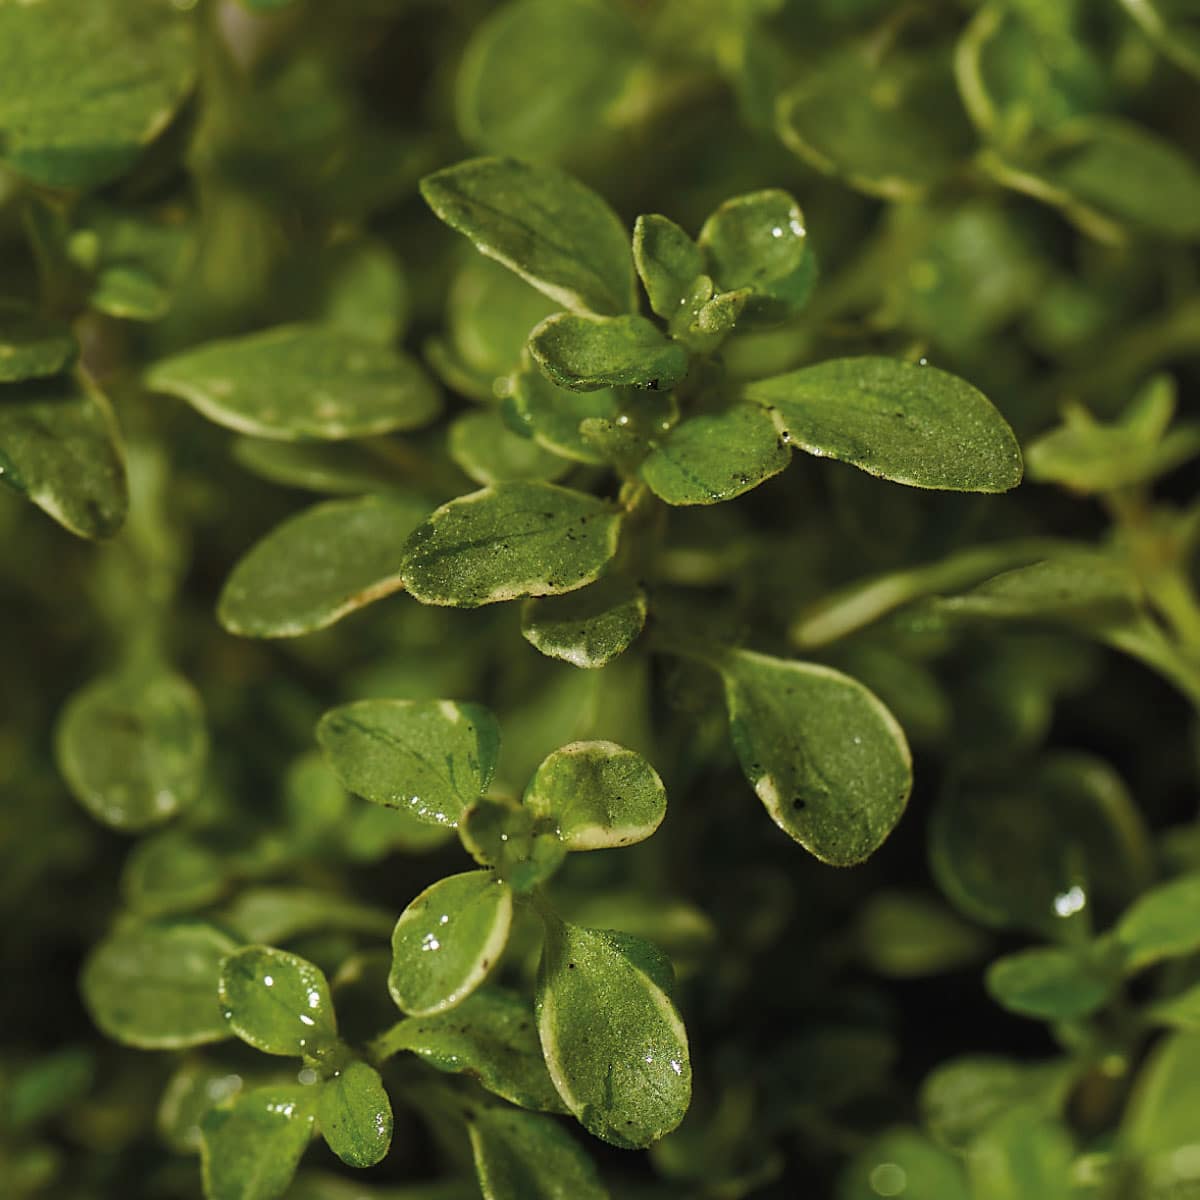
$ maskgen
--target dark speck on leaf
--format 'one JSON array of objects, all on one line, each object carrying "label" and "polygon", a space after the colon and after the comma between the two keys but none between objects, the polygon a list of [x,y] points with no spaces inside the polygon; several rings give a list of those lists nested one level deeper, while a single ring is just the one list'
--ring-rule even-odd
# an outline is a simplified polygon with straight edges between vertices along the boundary
[{"label": "dark speck on leaf", "polygon": [[793,809],[798,811],[804,809],[807,805],[805,800],[797,796],[793,801],[792,805]]}]

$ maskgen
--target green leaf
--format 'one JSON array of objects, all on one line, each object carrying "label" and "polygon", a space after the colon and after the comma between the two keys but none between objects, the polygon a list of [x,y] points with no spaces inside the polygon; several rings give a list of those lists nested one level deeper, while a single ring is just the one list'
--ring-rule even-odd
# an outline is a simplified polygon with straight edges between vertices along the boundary
[{"label": "green leaf", "polygon": [[1153,1022],[1171,1028],[1191,1032],[1200,1032],[1200,984],[1194,984],[1182,991],[1157,1001],[1144,1010],[1144,1015]]},{"label": "green leaf", "polygon": [[826,666],[778,659],[746,651],[728,651],[711,663],[722,675],[733,743],[744,773],[776,824],[823,862],[846,866],[865,860],[883,843],[903,812],[912,786],[911,756],[904,734],[886,707],[860,683]]},{"label": "green leaf", "polygon": [[[13,170],[38,185],[55,188],[86,188],[109,182],[132,167],[144,147],[165,128],[192,85],[195,68],[193,21],[172,6],[152,0],[56,0],[52,3],[29,4],[10,1],[0,4],[0,156]],[[112,53],[113,47],[137,47],[137,54]]]},{"label": "green leaf", "polygon": [[199,1154],[202,1143],[201,1123],[206,1114],[214,1107],[228,1103],[243,1087],[243,1078],[225,1066],[212,1064],[204,1060],[188,1057],[183,1060],[166,1085],[159,1103],[156,1119],[157,1132],[171,1150],[179,1154]]},{"label": "green leaf", "polygon": [[609,1195],[591,1161],[570,1136],[550,1118],[496,1106],[487,1106],[473,1113],[469,1120],[468,1129],[483,1200],[608,1200]]},{"label": "green leaf", "polygon": [[459,834],[464,847],[479,864],[493,868],[498,878],[518,893],[527,893],[551,877],[565,859],[566,849],[551,821],[536,819],[529,809],[513,801],[483,797],[465,811],[459,825]]},{"label": "green leaf", "polygon": [[285,486],[321,493],[359,496],[364,493],[396,490],[404,483],[396,468],[359,443],[297,443],[238,436],[232,442],[232,456],[241,467],[264,479]]},{"label": "green leaf", "polygon": [[501,737],[493,715],[482,706],[445,701],[363,700],[326,711],[317,728],[317,738],[334,771],[346,788],[378,804],[396,808],[428,824],[455,827],[463,811],[486,790],[494,770]]},{"label": "green leaf", "polygon": [[1127,956],[1127,970],[1137,970],[1164,959],[1190,955],[1200,948],[1200,873],[1192,873],[1163,883],[1143,893],[1122,916],[1113,932]]},{"label": "green leaf", "polygon": [[323,889],[277,886],[265,886],[243,890],[234,902],[223,909],[222,920],[246,942],[272,945],[290,941],[297,936],[317,931],[339,930],[380,937],[389,934],[394,922],[390,912]]},{"label": "green leaf", "polygon": [[844,1172],[840,1180],[836,1200],[876,1200],[880,1197],[912,1195],[913,1200],[973,1200],[961,1168],[954,1157],[932,1144],[924,1135],[915,1129],[899,1127],[874,1139],[866,1150],[859,1153]]},{"label": "green leaf", "polygon": [[218,988],[222,959],[237,947],[229,936],[204,922],[181,923],[150,923],[130,925],[96,945],[84,964],[80,986],[86,1006],[97,1025],[108,1036],[121,1043],[146,1049],[174,1049],[222,1040],[231,1032],[221,1007]]},{"label": "green leaf", "polygon": [[1194,5],[1188,0],[1119,0],[1123,7],[1163,55],[1194,76],[1200,77],[1200,21]]},{"label": "green leaf", "polygon": [[920,1106],[925,1125],[940,1143],[955,1151],[964,1151],[976,1135],[1017,1104],[1038,1104],[1049,1117],[1060,1112],[1078,1070],[1068,1059],[1038,1063],[1018,1062],[994,1056],[973,1055],[954,1059],[939,1066],[923,1082],[920,1093]]},{"label": "green leaf", "polygon": [[521,630],[526,640],[543,654],[585,669],[600,668],[622,653],[637,639],[645,624],[647,604],[644,592],[624,576],[613,575],[565,596],[528,599],[522,607]]},{"label": "green leaf", "polygon": [[949,176],[973,144],[970,126],[961,112],[947,55],[922,56],[891,50],[881,62],[867,52],[858,49],[826,57],[818,69],[806,72],[803,79],[778,99],[775,127],[785,145],[818,171],[844,179],[852,187],[893,201],[917,199]]},{"label": "green leaf", "polygon": [[1161,1155],[1195,1144],[1195,1104],[1200,1076],[1200,1033],[1176,1033],[1161,1039],[1150,1052],[1139,1072],[1121,1121],[1118,1144],[1121,1149],[1141,1155]]},{"label": "green leaf", "polygon": [[781,432],[771,414],[755,404],[736,403],[720,413],[697,415],[684,421],[650,444],[654,447],[641,466],[641,476],[656,496],[674,506],[715,504],[740,496],[785,469],[791,461],[790,432]]},{"label": "green leaf", "polygon": [[416,498],[396,496],[369,496],[323,502],[292,516],[255,544],[235,565],[222,590],[216,611],[222,626],[231,633],[248,637],[294,637],[317,631],[404,587],[402,564],[406,539],[428,514],[428,504]]},{"label": "green leaf", "polygon": [[481,985],[496,964],[507,942],[513,911],[512,891],[490,871],[482,870],[450,876],[430,886],[417,896],[401,914],[392,936],[393,960],[388,989],[399,1009],[412,1016],[425,1016],[455,1007]]},{"label": "green leaf", "polygon": [[1114,990],[1115,980],[1111,972],[1105,972],[1088,946],[1067,948],[1040,947],[1015,953],[996,960],[988,969],[985,979],[989,994],[1003,1007],[1018,1014],[1048,1021],[1072,1020],[1088,1016],[1106,1003]]},{"label": "green leaf", "polygon": [[312,1136],[320,1088],[313,1086],[276,1084],[242,1092],[230,1108],[214,1108],[205,1116],[202,1126],[202,1168],[206,1200],[273,1200],[284,1195]]},{"label": "green leaf", "polygon": [[91,539],[111,537],[123,524],[129,502],[124,457],[116,423],[106,397],[82,375],[77,379],[61,377],[38,384],[21,384],[0,406],[0,480],[17,490],[72,533]]},{"label": "green leaf", "polygon": [[617,420],[621,414],[622,401],[618,393],[607,389],[583,393],[570,391],[556,386],[531,362],[511,377],[503,411],[505,418],[516,432],[527,435],[550,452],[571,460],[591,464],[604,464],[606,456],[579,432],[581,424],[588,419]]},{"label": "green leaf", "polygon": [[316,1115],[320,1130],[331,1150],[344,1162],[353,1167],[366,1168],[381,1162],[389,1150],[393,1129],[392,1109],[380,1075],[373,1067],[354,1059],[322,1087]]},{"label": "green leaf", "polygon": [[686,1031],[671,998],[646,966],[660,957],[658,949],[636,938],[570,925],[548,916],[544,951],[538,974],[536,1005],[538,1029],[547,1067],[562,1100],[591,1134],[625,1148],[644,1148],[676,1127],[684,1116],[691,1098],[691,1072]]},{"label": "green leaf", "polygon": [[652,214],[639,216],[634,226],[633,251],[635,265],[655,314],[669,322],[674,322],[693,295],[695,282],[705,269],[704,257],[700,249],[684,230],[663,215]]},{"label": "green leaf", "polygon": [[173,828],[140,839],[126,858],[121,881],[122,894],[130,908],[142,916],[151,917],[198,910],[219,897],[227,885],[226,867],[220,855],[185,830]]},{"label": "green leaf", "polygon": [[570,468],[570,463],[542,447],[535,441],[512,432],[497,412],[488,411],[467,413],[455,420],[449,429],[448,450],[452,459],[474,482],[483,485],[516,481],[552,481],[562,476]]},{"label": "green leaf", "polygon": [[220,999],[227,1011],[230,1028],[244,1041],[265,1053],[290,1056],[315,1055],[336,1038],[336,1020],[325,976],[316,966],[295,955],[269,947],[248,945],[227,957],[220,970]]},{"label": "green leaf", "polygon": [[1019,484],[1022,474],[1021,452],[1011,428],[987,398],[967,382],[936,368],[876,356],[831,360],[746,386],[745,397],[776,409],[794,445],[814,455],[846,461],[871,474],[911,486],[958,491],[1004,492]]},{"label": "green leaf", "polygon": [[582,851],[629,845],[652,836],[666,814],[666,792],[661,779],[648,761],[636,752],[607,741],[579,741],[556,750],[539,765],[524,795],[524,804],[539,817],[556,823],[559,835],[570,851]]},{"label": "green leaf", "polygon": [[920,978],[958,969],[973,962],[987,950],[987,939],[975,928],[962,920],[944,906],[918,893],[896,890],[881,890],[873,893],[864,904],[857,920],[857,938],[862,956],[869,968],[884,977],[898,979]]},{"label": "green leaf", "polygon": [[73,1107],[92,1087],[96,1071],[95,1055],[90,1049],[80,1046],[67,1046],[39,1056],[33,1063],[5,1079],[6,1095],[3,1109],[6,1125],[12,1130],[27,1134],[33,1127]]},{"label": "green leaf", "polygon": [[54,375],[68,368],[74,361],[78,352],[78,345],[69,327],[60,322],[40,316],[33,310],[15,301],[0,299],[0,383],[8,383]]},{"label": "green leaf", "polygon": [[410,536],[403,573],[408,592],[423,603],[468,608],[528,596],[553,595],[574,590],[596,580],[615,553],[621,525],[620,515],[608,502],[580,492],[545,483],[519,482],[496,485],[457,499],[439,508]]},{"label": "green leaf", "polygon": [[612,315],[631,311],[635,305],[633,272],[628,236],[618,217],[603,199],[570,176],[548,165],[535,166],[500,157],[468,160],[423,178],[420,192],[437,216],[452,228],[470,238],[480,252],[504,264],[556,302],[575,311]]},{"label": "green leaf", "polygon": [[1075,1154],[1071,1138],[1063,1126],[1035,1108],[1017,1107],[1003,1114],[977,1137],[968,1150],[966,1164],[974,1200],[1028,1200],[1032,1197],[1064,1197],[1071,1194],[1072,1164]]},{"label": "green leaf", "polygon": [[1038,172],[1068,197],[1120,223],[1153,235],[1189,241],[1200,239],[1200,169],[1180,149],[1154,132],[1129,122],[1109,118],[1085,121],[1064,131],[1051,151],[1037,166]]},{"label": "green leaf", "polygon": [[965,773],[949,785],[932,813],[929,836],[930,861],[936,881],[954,905],[972,919],[995,928],[1027,928],[1061,940],[1075,921],[1105,922],[1147,886],[1154,870],[1152,848],[1143,819],[1120,777],[1103,761],[1083,753],[1060,752],[1004,770],[989,766]]},{"label": "green leaf", "polygon": [[811,254],[807,249],[804,215],[794,198],[783,190],[769,189],[728,199],[705,221],[699,240],[707,259],[709,272],[719,286],[729,292],[750,288],[751,295],[744,306],[747,316],[764,321],[780,321],[799,311],[811,291],[815,278]]},{"label": "green leaf", "polygon": [[534,1023],[534,1014],[526,1000],[513,992],[486,984],[450,1011],[426,1017],[405,1018],[375,1042],[374,1048],[379,1061],[401,1051],[410,1051],[439,1071],[468,1074],[490,1091],[522,1107],[539,1111],[560,1113],[566,1110],[548,1075]]},{"label": "green leaf", "polygon": [[529,347],[532,356],[544,373],[558,386],[577,391],[589,391],[612,387],[630,386],[667,391],[683,378],[688,368],[688,354],[682,347],[670,341],[647,319],[633,314],[607,318],[561,313],[547,318],[530,333]]},{"label": "green leaf", "polygon": [[210,421],[245,434],[288,441],[306,439],[337,440],[418,428],[430,423],[440,412],[440,397],[417,363],[400,352],[327,326],[299,324],[282,326],[235,338],[208,343],[156,363],[145,376],[149,388],[183,398]]},{"label": "green leaf", "polygon": [[572,152],[590,132],[621,123],[620,105],[640,63],[638,34],[623,13],[595,0],[520,0],[502,5],[475,29],[459,68],[456,92],[456,115],[460,132],[469,144],[493,152],[524,156],[537,160],[556,160]]},{"label": "green leaf", "polygon": [[60,717],[56,735],[56,761],[75,796],[94,818],[124,832],[139,832],[170,819],[195,801],[202,785],[209,744],[201,699],[187,680],[156,663],[92,681],[69,700]]}]

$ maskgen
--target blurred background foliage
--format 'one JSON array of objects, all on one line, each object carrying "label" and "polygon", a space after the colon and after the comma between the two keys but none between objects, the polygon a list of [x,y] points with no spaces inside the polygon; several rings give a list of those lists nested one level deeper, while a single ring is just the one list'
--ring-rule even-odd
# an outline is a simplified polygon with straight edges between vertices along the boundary
[{"label": "blurred background foliage", "polygon": [[[0,476],[21,486],[0,496],[0,888],[5,979],[0,1030],[0,1180],[11,1197],[198,1197],[194,1106],[261,1068],[239,1044],[189,1054],[126,1050],[97,1033],[78,996],[80,963],[116,921],[209,911],[320,963],[367,1037],[378,997],[355,993],[382,944],[377,922],[462,861],[441,839],[306,775],[316,718],[333,703],[376,695],[486,702],[505,730],[500,779],[517,788],[545,753],[573,737],[605,737],[644,751],[666,779],[670,812],[659,836],[635,850],[571,864],[557,896],[567,916],[653,937],[676,961],[696,1072],[696,1099],[683,1127],[644,1155],[589,1145],[614,1195],[732,1200],[742,1196],[1010,1200],[1200,1196],[1200,1001],[1185,1002],[1200,968],[1200,902],[1183,892],[1167,905],[1168,950],[1130,917],[1130,904],[1200,869],[1195,706],[1200,700],[1195,398],[1199,382],[1200,10],[1192,0],[481,0],[200,0],[0,1],[0,300],[15,326],[36,311],[48,382],[0,382]],[[834,462],[809,460],[730,505],[673,511],[657,581],[729,638],[849,669],[891,705],[915,748],[917,788],[897,832],[868,864],[845,872],[815,862],[766,821],[731,757],[715,682],[694,667],[635,650],[594,672],[542,657],[520,637],[516,605],[447,612],[395,596],[317,635],[265,643],[231,637],[212,615],[230,566],[264,533],[318,496],[397,490],[433,505],[472,487],[471,453],[445,431],[462,413],[495,414],[494,380],[511,372],[547,302],[439,226],[416,194],[419,176],[477,151],[563,165],[605,196],[623,217],[662,211],[691,231],[728,195],[779,186],[801,201],[821,280],[802,316],[726,346],[729,372],[749,378],[855,352],[925,356],[984,390],[1026,446],[1027,483],[1004,498],[903,491]],[[447,418],[425,431],[333,444],[276,443],[235,435],[143,385],[146,364],[199,342],[295,321],[319,321],[421,357],[441,387]],[[67,701],[100,675],[140,691],[167,663],[202,697],[208,762],[152,812],[90,813],[70,794],[54,747]],[[391,1156],[354,1178],[315,1146],[290,1194],[300,1200],[476,1195],[462,1147],[401,1109]],[[46,348],[45,327],[73,330],[89,390],[46,429],[99,499],[75,512],[20,478],[28,405],[49,401],[74,350]],[[1027,558],[971,560],[972,546],[1056,538],[1091,554],[1062,577],[970,588]],[[161,120],[126,127],[88,70],[135,63]],[[41,87],[78,143],[39,153],[25,103]],[[859,622],[857,582],[883,574],[895,600]],[[505,969],[518,981],[533,968],[517,948]],[[23,9],[52,13],[40,29],[16,25]]]}]

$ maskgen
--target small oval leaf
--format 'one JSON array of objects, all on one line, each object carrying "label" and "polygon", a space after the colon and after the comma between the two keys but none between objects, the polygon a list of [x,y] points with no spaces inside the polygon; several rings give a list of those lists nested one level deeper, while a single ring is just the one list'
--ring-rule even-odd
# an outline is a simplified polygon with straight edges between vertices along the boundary
[{"label": "small oval leaf", "polygon": [[0,299],[0,383],[9,383],[54,375],[66,369],[76,358],[78,346],[69,326],[41,316],[35,311],[16,302]]},{"label": "small oval leaf", "polygon": [[322,1087],[316,1115],[320,1130],[331,1150],[344,1162],[353,1167],[362,1168],[373,1166],[385,1157],[390,1146],[393,1129],[393,1117],[390,1102],[379,1073],[363,1061],[353,1060]]},{"label": "small oval leaf", "polygon": [[1111,973],[1103,971],[1087,947],[1037,947],[1000,958],[990,965],[985,977],[988,993],[1001,1005],[1012,1012],[1046,1021],[1074,1020],[1088,1016],[1104,1005],[1113,992],[1115,980]]},{"label": "small oval leaf", "polygon": [[456,499],[438,509],[409,538],[403,576],[410,594],[423,603],[459,607],[472,607],[530,596],[553,595],[580,588],[596,579],[616,552],[621,523],[620,515],[611,505],[590,495],[545,483],[519,482],[497,485]]},{"label": "small oval leaf", "polygon": [[428,513],[426,502],[406,497],[367,496],[350,500],[334,500],[318,504],[288,519],[255,544],[237,563],[222,590],[217,609],[221,625],[231,633],[249,637],[295,637],[318,630],[404,587],[401,569],[406,538]]},{"label": "small oval leaf", "polygon": [[663,820],[666,810],[666,792],[660,777],[648,761],[636,752],[608,741],[580,741],[556,750],[540,764],[526,791],[523,803],[536,815],[556,822],[559,834],[568,849],[579,851],[629,845],[651,836]]},{"label": "small oval leaf", "polygon": [[560,313],[547,318],[531,332],[529,342],[530,353],[540,368],[555,385],[575,391],[590,391],[613,387],[630,386],[655,390],[669,390],[684,377],[688,368],[688,354],[682,347],[668,340],[652,322],[635,314],[606,318]]},{"label": "small oval leaf", "polygon": [[543,654],[585,669],[601,668],[625,651],[641,633],[646,620],[647,604],[644,592],[624,576],[614,575],[602,579],[594,584],[563,596],[529,599],[522,607],[521,631],[526,640]]},{"label": "small oval leaf", "polygon": [[399,917],[392,937],[393,961],[388,987],[397,1007],[411,1016],[425,1016],[455,1007],[480,986],[496,964],[507,942],[513,911],[512,891],[489,870],[461,873],[439,881],[418,895]]},{"label": "small oval leaf", "polygon": [[984,395],[965,381],[936,368],[887,358],[867,357],[831,360],[747,385],[746,397],[776,410],[794,445],[814,455],[848,462],[871,474],[911,486],[954,491],[1004,492],[1018,485],[1023,474],[1020,449],[1009,425]]},{"label": "small oval leaf", "polygon": [[333,770],[346,788],[376,803],[400,810],[428,824],[455,827],[464,809],[476,801],[490,783],[499,749],[500,733],[494,717],[482,706],[449,701],[363,700],[325,712],[317,728],[317,738]]},{"label": "small oval leaf", "polygon": [[312,1054],[336,1038],[336,1021],[325,976],[316,966],[295,955],[266,946],[251,945],[232,954],[223,962],[220,974],[220,1001],[226,1008],[232,1032],[250,1045],[268,1054],[298,1056]]},{"label": "small oval leaf", "polygon": [[236,338],[207,343],[155,364],[146,375],[149,388],[183,398],[209,420],[245,434],[290,441],[308,438],[337,440],[418,428],[431,422],[441,409],[439,395],[416,362],[398,351],[321,324],[281,326]]}]

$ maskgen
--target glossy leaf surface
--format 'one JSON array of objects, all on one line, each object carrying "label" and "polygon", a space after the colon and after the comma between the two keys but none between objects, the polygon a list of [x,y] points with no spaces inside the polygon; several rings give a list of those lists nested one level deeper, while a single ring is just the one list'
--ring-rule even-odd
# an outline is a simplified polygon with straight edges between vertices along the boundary
[{"label": "glossy leaf surface", "polygon": [[453,1008],[479,987],[496,964],[507,942],[513,911],[512,891],[488,869],[450,876],[432,885],[415,898],[400,916],[392,936],[393,960],[388,987],[397,1006],[410,1016],[425,1016]]},{"label": "glossy leaf surface", "polygon": [[123,525],[128,504],[125,463],[114,418],[106,398],[91,384],[61,377],[40,384],[21,384],[0,406],[0,480],[21,493],[72,533],[91,539],[111,537]]},{"label": "glossy leaf surface", "polygon": [[1018,485],[1022,475],[1022,457],[1011,428],[986,397],[966,382],[937,368],[878,357],[834,359],[747,386],[746,397],[776,409],[795,446],[812,454],[848,462],[873,475],[917,487],[959,491],[1004,492]]},{"label": "glossy leaf surface", "polygon": [[242,1040],[267,1054],[298,1056],[316,1054],[336,1038],[336,1021],[325,975],[317,967],[294,954],[264,946],[251,945],[231,954],[223,963],[220,974],[220,999],[226,1010],[231,1028]]},{"label": "glossy leaf surface", "polygon": [[378,1072],[364,1062],[353,1060],[322,1086],[316,1114],[320,1130],[330,1148],[344,1162],[353,1167],[363,1168],[375,1165],[386,1156],[391,1142],[393,1123],[391,1104]]},{"label": "glossy leaf surface", "polygon": [[440,397],[421,369],[411,358],[391,348],[352,336],[332,327],[312,324],[283,326],[231,339],[207,343],[155,364],[146,376],[149,387],[184,399],[208,419],[243,434],[289,441],[304,439],[337,440],[418,428],[431,422],[440,410]]},{"label": "glossy leaf surface", "polygon": [[882,844],[904,811],[912,785],[911,757],[904,734],[887,708],[860,683],[826,666],[778,659],[745,651],[730,651],[715,663],[723,678],[733,744],[745,774],[776,824],[818,858],[835,865],[849,865],[864,860]]},{"label": "glossy leaf surface", "polygon": [[287,1190],[300,1160],[311,1138],[315,1121],[318,1087],[297,1084],[264,1086],[241,1093],[229,1109],[213,1108],[202,1124],[202,1165],[207,1200],[275,1200]]},{"label": "glossy leaf surface", "polygon": [[493,868],[498,878],[519,894],[528,892],[550,878],[562,863],[567,849],[550,820],[538,820],[530,809],[511,800],[483,797],[465,811],[459,825],[459,833],[464,847],[479,864]]},{"label": "glossy leaf surface", "polygon": [[665,216],[651,214],[638,217],[634,227],[633,251],[636,268],[655,314],[667,321],[674,321],[693,293],[693,285],[705,268],[704,257],[699,247],[685,231]]},{"label": "glossy leaf surface", "polygon": [[640,635],[646,620],[647,607],[645,593],[623,576],[613,575],[564,596],[530,599],[522,607],[521,630],[526,640],[543,654],[581,668],[600,668],[625,651]]},{"label": "glossy leaf surface", "polygon": [[606,741],[576,742],[555,751],[540,764],[525,793],[524,804],[537,815],[555,823],[560,837],[570,850],[592,850],[632,844],[651,836],[666,815],[666,795],[663,783],[650,763],[636,752]]},{"label": "glossy leaf surface", "polygon": [[493,716],[482,706],[445,701],[364,700],[332,709],[321,718],[316,735],[333,770],[346,788],[376,803],[397,808],[426,823],[451,827],[488,786],[497,761],[500,733]]},{"label": "glossy leaf surface", "polygon": [[147,1049],[173,1049],[222,1040],[232,1033],[219,1002],[218,988],[222,959],[237,948],[234,941],[213,926],[199,922],[155,923],[128,926],[97,945],[84,964],[80,987],[89,1012],[102,1031],[121,1043]]},{"label": "glossy leaf surface", "polygon": [[643,480],[659,498],[674,506],[714,504],[740,496],[785,469],[791,461],[790,434],[781,433],[770,413],[755,404],[738,403],[719,413],[692,416],[652,442],[653,448],[640,467]]},{"label": "glossy leaf surface", "polygon": [[93,817],[112,828],[128,832],[139,832],[169,819],[194,802],[202,786],[208,750],[208,738],[202,701],[187,679],[156,664],[95,680],[70,699],[61,717],[56,736],[57,761],[73,793]]},{"label": "glossy leaf surface", "polygon": [[691,1072],[686,1031],[662,978],[658,949],[633,937],[551,921],[547,922],[545,944],[537,982],[537,1022],[542,1048],[552,1080],[564,1102],[589,1132],[618,1146],[634,1148],[647,1146],[680,1124],[691,1097]]},{"label": "glossy leaf surface", "polygon": [[629,311],[633,305],[633,269],[627,233],[607,202],[570,176],[548,165],[535,166],[504,158],[481,158],[466,161],[423,178],[421,193],[438,218],[470,239],[481,252],[503,263],[556,302],[575,311],[614,315]]},{"label": "glossy leaf surface", "polygon": [[553,595],[574,590],[595,580],[615,553],[621,518],[611,505],[593,496],[546,483],[504,483],[461,497],[438,509],[410,536],[403,572],[408,591],[422,603],[463,607],[473,607],[528,596]]},{"label": "glossy leaf surface", "polygon": [[218,618],[227,631],[249,637],[297,637],[329,626],[349,614],[403,587],[402,564],[406,538],[429,512],[425,501],[403,497],[368,496],[355,499],[325,501],[292,517],[266,535],[239,560],[223,588],[218,605]]},{"label": "glossy leaf surface", "polygon": [[[132,166],[146,144],[162,131],[190,89],[195,71],[192,21],[173,7],[150,0],[56,0],[52,3],[0,3],[0,156],[13,170],[36,184],[53,188],[87,188],[108,182]],[[137,57],[105,52],[110,47],[138,45]]]},{"label": "glossy leaf surface", "polygon": [[683,348],[670,341],[648,319],[635,315],[601,318],[564,313],[549,317],[531,332],[529,345],[532,356],[547,377],[558,386],[577,391],[588,391],[621,386],[668,390],[682,379],[688,368],[688,356]]},{"label": "glossy leaf surface", "polygon": [[522,1107],[545,1112],[566,1111],[548,1075],[535,1028],[533,1011],[526,1000],[510,991],[485,984],[454,1009],[430,1016],[406,1018],[379,1039],[378,1052],[381,1058],[402,1051],[410,1051],[438,1070],[471,1075],[490,1091]]}]

